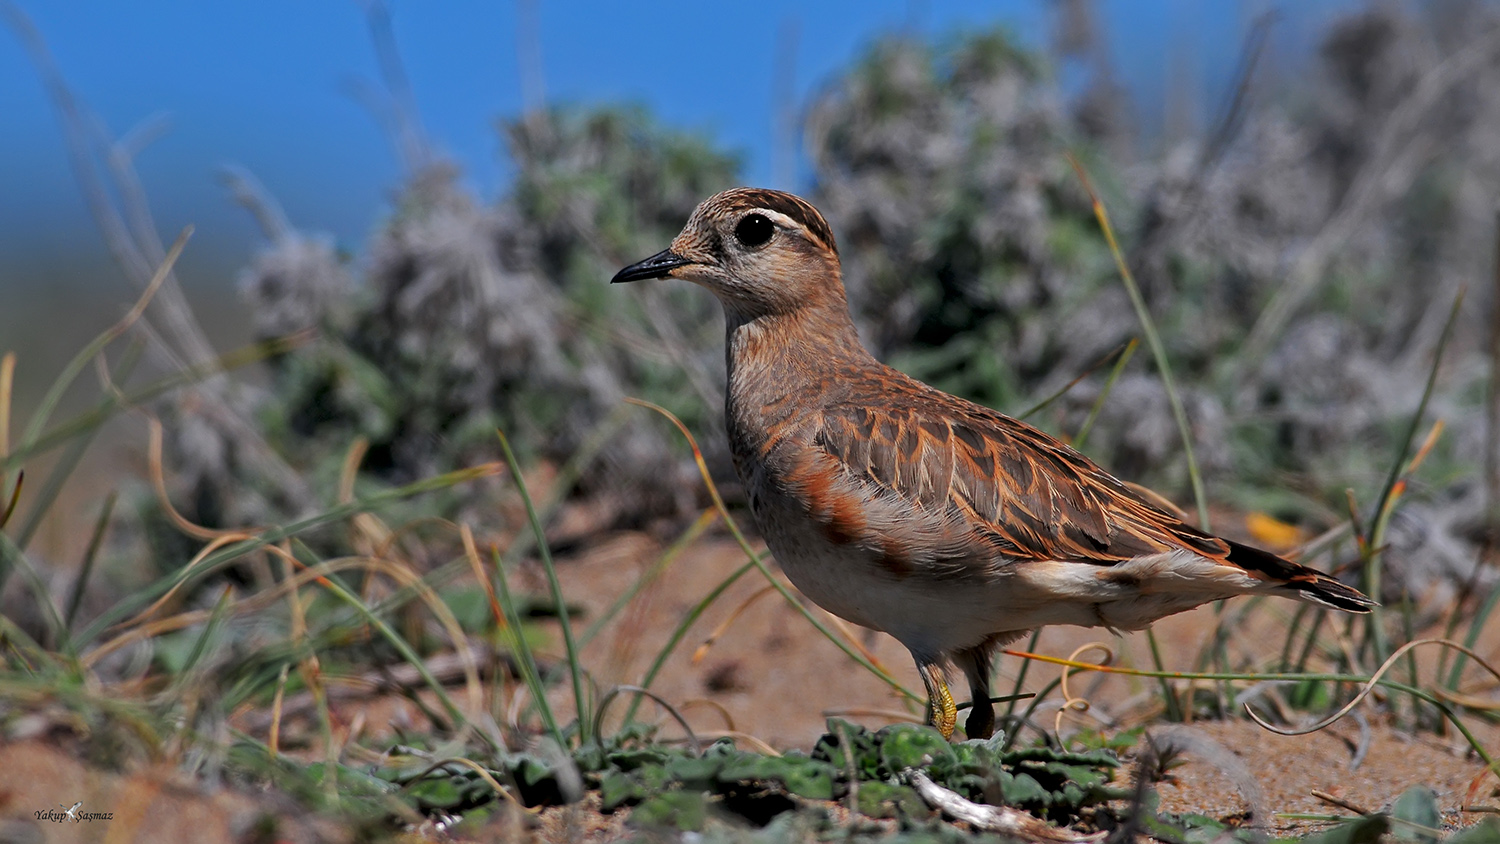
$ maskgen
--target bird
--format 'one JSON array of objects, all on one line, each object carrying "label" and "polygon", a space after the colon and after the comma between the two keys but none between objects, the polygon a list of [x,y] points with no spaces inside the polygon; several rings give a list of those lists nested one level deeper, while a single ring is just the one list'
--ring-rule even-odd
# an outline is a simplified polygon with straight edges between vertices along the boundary
[{"label": "bird", "polygon": [[912,655],[927,693],[926,721],[951,741],[958,709],[947,683],[950,669],[962,671],[971,691],[971,710],[963,728],[970,739],[992,736],[995,721],[990,689],[992,662],[1001,647],[1042,626],[1060,624],[1131,631],[1211,601],[1252,593],[1280,595],[1353,613],[1368,612],[1377,602],[1320,571],[1191,526],[1154,495],[1127,484],[1063,442],[1027,423],[931,387],[877,360],[861,342],[848,305],[834,233],[816,207],[794,194],[762,188],[734,188],[701,201],[667,249],[618,271],[611,283],[678,278],[704,287],[717,297],[725,314],[727,377],[725,425],[733,461],[761,535],[787,577],[810,600],[841,619],[894,636]]}]

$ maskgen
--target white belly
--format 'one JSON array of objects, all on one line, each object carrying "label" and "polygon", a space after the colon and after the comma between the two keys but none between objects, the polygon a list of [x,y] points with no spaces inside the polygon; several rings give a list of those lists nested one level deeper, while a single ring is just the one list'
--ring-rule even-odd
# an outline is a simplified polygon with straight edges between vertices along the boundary
[{"label": "white belly", "polygon": [[811,520],[765,501],[756,516],[770,549],[793,584],[818,606],[852,623],[889,633],[915,653],[936,657],[981,644],[992,637],[1057,624],[1125,630],[1141,629],[1161,617],[1193,608],[1205,602],[1263,588],[1240,571],[1182,550],[1109,566],[1088,563],[976,560],[955,577],[951,565],[942,572],[918,570],[901,576],[880,565],[875,554],[857,545],[831,543]]},{"label": "white belly", "polygon": [[882,567],[871,552],[856,545],[831,543],[806,517],[784,515],[771,505],[756,516],[768,545],[791,582],[816,605],[854,624],[889,633],[914,652],[935,656],[980,644],[995,634],[1019,631],[1050,623],[1088,623],[1086,614],[1073,621],[1070,613],[1051,613],[1044,619],[1034,612],[1017,612],[1015,586],[1031,592],[1011,574],[1001,571],[984,578],[942,578],[920,571],[901,577]]}]

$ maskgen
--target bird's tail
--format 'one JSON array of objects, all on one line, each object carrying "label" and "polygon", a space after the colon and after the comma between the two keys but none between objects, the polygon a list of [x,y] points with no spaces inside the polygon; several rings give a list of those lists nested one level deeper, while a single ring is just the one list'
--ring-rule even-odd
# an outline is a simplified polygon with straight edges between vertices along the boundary
[{"label": "bird's tail", "polygon": [[1273,584],[1272,589],[1298,599],[1348,612],[1365,613],[1380,604],[1361,592],[1319,571],[1287,560],[1265,551],[1231,541],[1229,560],[1252,574]]}]

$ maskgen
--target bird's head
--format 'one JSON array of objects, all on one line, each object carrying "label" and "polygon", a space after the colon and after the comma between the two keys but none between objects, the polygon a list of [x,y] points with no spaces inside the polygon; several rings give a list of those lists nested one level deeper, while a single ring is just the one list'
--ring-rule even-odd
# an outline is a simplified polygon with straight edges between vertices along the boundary
[{"label": "bird's head", "polygon": [[767,189],[737,188],[714,195],[700,204],[668,249],[619,271],[611,283],[657,278],[679,278],[699,284],[716,294],[728,311],[747,320],[769,314],[790,313],[815,305],[832,305],[846,309],[837,250],[830,227],[813,205],[791,194]]}]

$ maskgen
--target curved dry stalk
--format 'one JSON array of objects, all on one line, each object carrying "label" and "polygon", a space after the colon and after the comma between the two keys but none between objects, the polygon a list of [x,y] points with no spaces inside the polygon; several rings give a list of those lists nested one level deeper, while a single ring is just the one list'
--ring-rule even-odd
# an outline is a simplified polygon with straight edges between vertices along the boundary
[{"label": "curved dry stalk", "polygon": [[685,712],[691,707],[707,707],[714,710],[723,718],[727,731],[736,732],[737,728],[733,716],[726,707],[716,701],[706,698],[693,698],[682,702],[679,706],[679,710]]},{"label": "curved dry stalk", "polygon": [[291,623],[291,632],[293,640],[299,640],[306,636],[307,629],[305,608],[298,598],[298,586],[295,582],[295,558],[291,553],[289,540],[285,540],[277,545],[278,551],[277,556],[281,558],[289,616]]},{"label": "curved dry stalk", "polygon": [[680,711],[661,696],[641,686],[629,685],[616,685],[604,694],[597,705],[594,718],[594,735],[599,736],[608,705],[621,694],[627,692],[648,697],[657,703],[682,726],[696,756],[702,756],[702,744],[694,731]]},{"label": "curved dry stalk", "polygon": [[229,529],[211,529],[192,522],[180,513],[172,503],[166,487],[163,454],[163,442],[164,430],[160,421],[150,412],[142,410],[147,419],[149,431],[148,460],[153,488],[160,504],[170,521],[182,532],[195,538],[207,541],[233,537],[233,541],[251,538],[265,529],[260,527]]},{"label": "curved dry stalk", "polygon": [[[483,711],[483,687],[479,677],[478,664],[461,626],[452,612],[432,588],[425,583],[421,576],[400,563],[386,559],[371,557],[351,557],[323,561],[315,566],[307,566],[287,552],[274,545],[267,546],[267,550],[280,556],[294,566],[305,569],[308,576],[336,593],[342,591],[325,576],[343,568],[360,568],[384,573],[401,583],[403,587],[412,589],[431,611],[449,636],[463,669],[470,706],[475,718]],[[417,656],[415,666],[424,675],[424,679],[437,689],[442,688],[427,670],[423,661]]]},{"label": "curved dry stalk", "polygon": [[694,652],[690,660],[691,664],[695,665],[699,664],[713,645],[739,618],[746,611],[763,596],[777,591],[775,586],[767,585],[753,593],[732,610],[729,614],[704,640]]},{"label": "curved dry stalk", "polygon": [[394,528],[385,528],[388,534],[383,543],[375,548],[372,556],[383,557],[391,557],[394,544],[412,533],[418,528],[425,525],[433,525],[448,529],[461,536],[461,530],[459,525],[451,520],[440,516],[422,516],[403,523]]},{"label": "curved dry stalk", "polygon": [[1500,711],[1500,700],[1483,698],[1473,695],[1462,694],[1438,687],[1433,689],[1433,694],[1444,701],[1478,711]]},{"label": "curved dry stalk", "polygon": [[0,458],[7,456],[9,452],[10,426],[14,385],[14,375],[17,359],[15,352],[7,351],[0,359]]},{"label": "curved dry stalk", "polygon": [[[1064,666],[1060,679],[1059,687],[1063,697],[1063,701],[1054,718],[1054,732],[1061,744],[1061,721],[1064,714],[1070,712],[1084,713],[1089,711],[1091,706],[1088,700],[1081,696],[1074,696],[1069,689],[1070,672],[1078,670],[1074,665]],[[1070,653],[1067,661],[1077,663],[1080,655],[1091,650],[1099,650],[1102,656],[1097,665],[1107,666],[1114,661],[1114,650],[1102,642],[1090,642],[1079,647]]]},{"label": "curved dry stalk", "polygon": [[[355,535],[350,537],[350,544],[363,553],[383,557],[387,555],[393,532],[379,519],[370,513],[358,513],[352,519]],[[350,504],[354,499],[354,486],[359,467],[367,453],[370,445],[366,437],[356,437],[350,446],[341,465],[338,488],[338,504]],[[359,541],[362,535],[364,542]]]},{"label": "curved dry stalk", "polygon": [[101,354],[108,345],[123,335],[141,320],[149,304],[171,275],[171,268],[180,256],[192,231],[190,225],[182,231],[160,263],[141,294],[131,308],[122,318],[97,336],[73,357],[49,389],[23,435],[23,446],[33,445],[40,436],[53,410],[87,364]]},{"label": "curved dry stalk", "polygon": [[341,466],[338,490],[338,502],[342,504],[353,501],[354,485],[359,467],[367,453],[370,445],[368,438],[361,436],[355,438],[346,454]]},{"label": "curved dry stalk", "polygon": [[[1355,674],[1288,672],[1259,673],[1239,672],[1180,672],[1160,670],[1147,670],[1079,662],[1032,652],[1003,649],[1002,653],[1020,658],[1106,673],[1150,678],[1217,681],[1297,682],[1302,681],[1319,681],[1384,685],[1403,692],[1417,696],[1437,706],[1461,733],[1487,765],[1494,765],[1500,773],[1500,761],[1493,758],[1461,721],[1448,710],[1445,703],[1431,692],[1395,681]],[[1413,645],[1438,643],[1463,650],[1467,654],[1474,655],[1473,650],[1445,639],[1425,639],[1412,642],[1395,653],[1392,657],[1401,656]],[[1500,678],[1500,673],[1485,662],[1485,669]]]},{"label": "curved dry stalk", "polygon": [[744,742],[761,754],[772,757],[781,757],[783,754],[761,739],[751,734],[732,730],[708,730],[699,732],[700,737],[713,739],[730,738]]},{"label": "curved dry stalk", "polygon": [[467,524],[460,524],[459,529],[466,557],[470,564],[476,579],[485,591],[498,631],[504,631],[508,625],[493,584],[486,574],[477,550],[477,546],[472,531]]},{"label": "curved dry stalk", "polygon": [[1468,656],[1492,675],[1500,679],[1500,672],[1483,659],[1477,652],[1452,640],[1436,638],[1427,638],[1410,641],[1393,652],[1364,684],[1354,698],[1332,714],[1311,726],[1300,728],[1281,728],[1264,721],[1249,703],[1244,704],[1249,717],[1263,728],[1284,736],[1306,735],[1326,728],[1344,717],[1368,696],[1378,684],[1381,677],[1392,667],[1400,656],[1420,645],[1435,644],[1458,650]]},{"label": "curved dry stalk", "polygon": [[[186,586],[188,579],[184,577],[159,598],[132,618],[115,625],[115,629],[132,627],[144,621],[172,600],[180,590]],[[239,541],[253,538],[253,534],[244,534],[220,536],[212,540],[193,557],[182,569],[184,575],[219,549]],[[106,648],[108,643],[90,653],[90,657],[85,657],[85,665],[97,660],[93,655]]]},{"label": "curved dry stalk", "polygon": [[289,678],[290,668],[290,663],[283,663],[279,671],[277,684],[272,703],[272,717],[267,744],[270,755],[274,758],[280,755],[279,750],[279,742],[285,695],[285,688]]},{"label": "curved dry stalk", "polygon": [[[301,600],[294,556],[290,552],[290,539],[277,544],[281,563],[289,616],[291,622],[290,641],[299,644],[307,640],[306,610]],[[321,662],[315,649],[310,646],[306,657],[298,661],[298,673],[309,690],[319,711],[320,722],[328,722],[328,697],[321,668]],[[273,730],[279,730],[282,713],[281,706],[286,679],[289,675],[290,663],[283,663],[280,671],[272,726]],[[279,737],[273,732],[267,739],[275,737]]]},{"label": "curved dry stalk", "polygon": [[407,789],[430,773],[451,764],[459,765],[470,769],[481,777],[500,796],[507,800],[515,807],[529,814],[538,815],[546,806],[538,806],[534,808],[528,808],[498,782],[488,770],[472,760],[462,757],[448,757],[436,761],[415,776],[403,789]]},{"label": "curved dry stalk", "polygon": [[874,708],[856,708],[826,709],[821,711],[822,717],[878,717],[902,723],[925,724],[925,719],[907,712]]},{"label": "curved dry stalk", "polygon": [[[120,623],[117,627],[127,629],[118,636],[103,643],[81,658],[81,664],[90,667],[109,654],[133,642],[192,626],[205,620],[211,612],[207,610],[194,610],[148,622],[144,619],[170,599],[177,586],[174,590],[129,621]],[[324,575],[315,571],[305,571],[291,576],[271,589],[250,596],[236,603],[235,613],[240,614],[256,612],[264,609],[302,585],[319,579]],[[195,560],[212,551],[219,543],[210,543]],[[294,617],[294,627],[298,623]]]},{"label": "curved dry stalk", "polygon": [[137,626],[135,621],[129,622],[130,629],[96,648],[80,658],[82,667],[89,668],[108,655],[128,645],[174,631],[187,628],[206,621],[212,616],[212,610],[193,610],[153,621],[141,623]]}]

